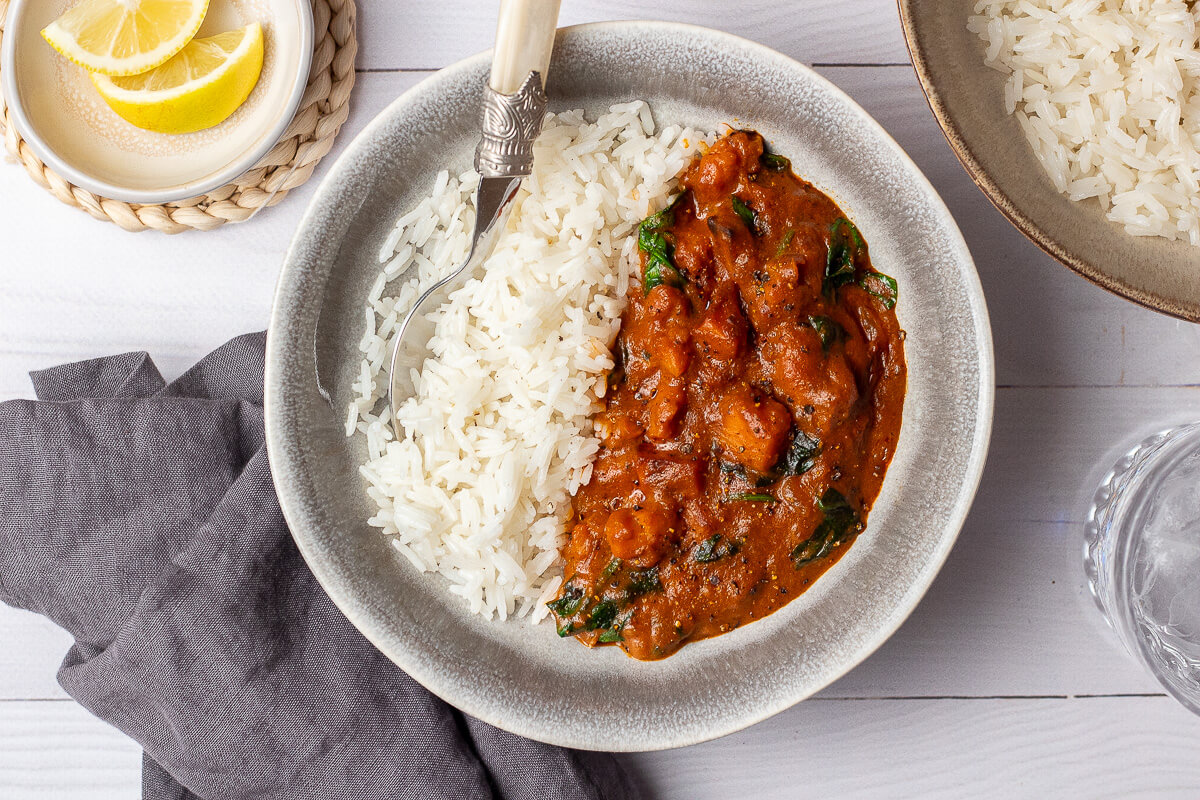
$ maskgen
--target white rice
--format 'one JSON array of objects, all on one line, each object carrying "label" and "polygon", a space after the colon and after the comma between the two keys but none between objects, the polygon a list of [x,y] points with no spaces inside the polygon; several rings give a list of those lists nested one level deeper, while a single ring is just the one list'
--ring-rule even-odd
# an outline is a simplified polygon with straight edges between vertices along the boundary
[{"label": "white rice", "polygon": [[591,425],[613,363],[609,349],[617,329],[629,278],[636,265],[636,225],[665,204],[685,166],[709,136],[674,125],[657,132],[648,104],[633,102],[613,107],[592,124],[578,110],[550,117],[535,148],[535,170],[522,189],[507,227],[481,273],[429,316],[436,321],[435,355],[416,378],[417,396],[404,403],[399,420],[405,436],[393,441],[384,394],[387,380],[385,364],[395,330],[420,293],[465,257],[474,220],[473,195],[478,179],[474,171],[455,177],[440,172],[429,197],[401,217],[379,253],[383,267],[369,294],[360,349],[364,357],[347,419],[347,435],[364,434],[370,459],[360,468],[379,512],[370,520],[417,569],[441,574],[472,611],[488,616],[532,615],[539,620],[561,581],[558,557],[571,496],[588,480],[599,444]]},{"label": "white rice", "polygon": [[968,27],[986,42],[986,63],[1010,75],[1005,88],[1005,108],[1016,117],[1055,187],[1075,201],[1095,197],[1111,220],[1122,225],[1129,234],[1181,239],[1200,246],[1200,46],[1197,39],[1200,2],[1185,0],[977,0]]}]

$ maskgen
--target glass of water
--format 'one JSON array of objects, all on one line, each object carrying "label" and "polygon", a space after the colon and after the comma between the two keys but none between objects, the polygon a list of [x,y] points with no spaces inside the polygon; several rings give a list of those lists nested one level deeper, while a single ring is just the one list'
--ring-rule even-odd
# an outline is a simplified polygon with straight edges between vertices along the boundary
[{"label": "glass of water", "polygon": [[1097,491],[1086,524],[1085,563],[1090,587],[1098,604],[1130,653],[1143,662],[1172,695],[1195,713],[1200,714],[1200,422],[1166,430],[1141,442],[1114,465]]}]

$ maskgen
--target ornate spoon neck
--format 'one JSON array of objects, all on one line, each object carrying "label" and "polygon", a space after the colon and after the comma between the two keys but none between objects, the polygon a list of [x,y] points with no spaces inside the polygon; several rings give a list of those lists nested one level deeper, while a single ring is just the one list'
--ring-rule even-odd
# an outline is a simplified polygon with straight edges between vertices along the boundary
[{"label": "ornate spoon neck", "polygon": [[522,177],[531,174],[533,163],[533,144],[541,130],[548,103],[548,99],[543,87],[540,72],[530,71],[518,90],[511,94],[502,94],[485,86],[481,117],[482,137],[476,149],[475,168],[482,177]]}]

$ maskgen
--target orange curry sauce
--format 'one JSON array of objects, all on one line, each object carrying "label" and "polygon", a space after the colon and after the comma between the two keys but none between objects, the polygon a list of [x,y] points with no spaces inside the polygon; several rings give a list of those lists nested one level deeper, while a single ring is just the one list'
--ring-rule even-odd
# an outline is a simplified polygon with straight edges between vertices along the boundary
[{"label": "orange curry sauce", "polygon": [[873,271],[864,241],[833,201],[794,174],[787,159],[764,151],[763,138],[753,131],[731,131],[694,162],[683,176],[678,200],[643,223],[639,231],[644,281],[631,287],[615,351],[617,363],[597,426],[603,442],[590,482],[575,496],[565,559],[565,583],[552,607],[562,636],[573,635],[588,645],[615,643],[637,659],[665,658],[689,641],[715,636],[773,612],[799,595],[839,558],[865,524],[897,442],[906,383],[903,335],[894,312],[897,291],[893,279]]}]

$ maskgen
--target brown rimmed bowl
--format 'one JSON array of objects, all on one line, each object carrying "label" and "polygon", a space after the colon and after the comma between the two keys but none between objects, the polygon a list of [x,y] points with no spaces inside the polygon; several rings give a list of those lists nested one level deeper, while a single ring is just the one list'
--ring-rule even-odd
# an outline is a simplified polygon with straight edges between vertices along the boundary
[{"label": "brown rimmed bowl", "polygon": [[1073,202],[1057,191],[1043,170],[1016,119],[1005,112],[1003,97],[1005,76],[984,64],[984,43],[966,28],[972,2],[947,3],[943,0],[898,0],[901,22],[913,63],[934,115],[963,166],[994,205],[1031,240],[1060,262],[1099,286],[1151,309],[1200,323],[1200,249],[1185,242],[1127,235],[1121,226],[1106,219],[1096,200]]}]

